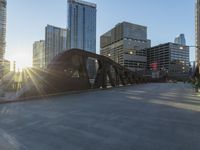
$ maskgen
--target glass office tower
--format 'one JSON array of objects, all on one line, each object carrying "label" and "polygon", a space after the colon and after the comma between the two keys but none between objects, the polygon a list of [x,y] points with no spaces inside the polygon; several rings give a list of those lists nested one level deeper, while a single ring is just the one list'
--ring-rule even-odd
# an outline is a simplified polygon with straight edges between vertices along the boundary
[{"label": "glass office tower", "polygon": [[196,59],[197,63],[200,63],[200,46],[199,48],[200,44],[200,0],[196,0],[196,11],[195,26],[196,40],[196,46],[199,46],[197,47],[196,48]]},{"label": "glass office tower", "polygon": [[33,67],[34,67],[38,69],[43,69],[45,66],[45,41],[43,40],[39,40],[41,41],[35,41],[33,45]]},{"label": "glass office tower", "polygon": [[2,60],[4,59],[5,49],[5,45],[6,41],[5,43],[6,28],[6,4],[7,4],[6,0],[0,0],[0,59]]},{"label": "glass office tower", "polygon": [[68,0],[68,26],[67,28],[69,29],[68,36],[68,49],[76,48],[81,49],[95,53],[96,53],[96,4],[91,3],[80,0]]},{"label": "glass office tower", "polygon": [[67,30],[62,28],[56,27],[51,25],[47,25],[45,29],[45,67],[47,67],[56,56],[66,50],[66,45],[67,37],[66,39],[67,34]]},{"label": "glass office tower", "polygon": [[184,34],[180,34],[179,36],[175,38],[174,43],[182,45],[186,45],[186,41],[185,36]]},{"label": "glass office tower", "polygon": [[5,48],[6,44],[5,40],[6,32],[6,9],[7,1],[5,0],[0,0],[0,78],[2,78],[4,73],[4,62]]}]

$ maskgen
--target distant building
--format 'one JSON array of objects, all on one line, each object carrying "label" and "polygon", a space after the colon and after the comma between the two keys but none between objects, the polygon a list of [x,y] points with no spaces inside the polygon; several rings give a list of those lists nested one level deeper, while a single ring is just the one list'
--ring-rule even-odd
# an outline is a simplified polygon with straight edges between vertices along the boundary
[{"label": "distant building", "polygon": [[36,68],[41,69],[45,67],[45,41],[43,40],[38,41],[34,42],[33,47],[33,67]]},{"label": "distant building", "polygon": [[2,76],[4,76],[8,73],[10,72],[10,68],[11,64],[9,60],[3,59],[5,60],[0,60],[0,64],[1,63],[3,68],[3,72]]},{"label": "distant building", "polygon": [[196,11],[195,26],[196,40],[196,46],[199,46],[197,47],[196,48],[196,60],[199,64],[200,62],[200,0],[196,0]]},{"label": "distant building", "polygon": [[6,11],[7,1],[5,0],[0,0],[0,63],[1,61],[0,66],[0,77],[1,79],[4,73],[3,72],[3,63],[5,52],[6,41],[5,43],[6,36]]},{"label": "distant building", "polygon": [[175,38],[174,43],[182,45],[186,45],[186,41],[185,36],[184,34],[180,34],[179,36]]},{"label": "distant building", "polygon": [[147,27],[130,23],[126,22],[122,22],[122,23],[117,24],[114,28],[104,34],[100,37],[100,54],[110,58],[111,59],[120,64],[132,70],[138,71],[140,70],[144,70],[146,67],[147,58],[146,57],[146,53],[143,49],[149,48],[151,45],[151,41],[147,39]]},{"label": "distant building", "polygon": [[96,53],[96,4],[80,0],[68,0],[68,26],[67,28],[69,29],[68,36],[68,49],[76,48],[81,49],[95,53]]},{"label": "distant building", "polygon": [[[155,69],[160,70],[164,70],[170,74],[168,75],[177,76],[181,76],[188,75],[190,63],[189,60],[189,47],[187,46],[181,46],[180,44],[170,43],[167,43],[159,45],[146,49],[147,53],[147,68],[150,70]],[[156,68],[153,67],[157,66],[156,67]]]},{"label": "distant building", "polygon": [[54,58],[56,56],[60,53],[66,50],[67,44],[67,31],[68,30],[57,27],[49,25],[47,25],[45,31],[45,67],[47,67]]},{"label": "distant building", "polygon": [[10,64],[10,71],[12,72],[16,72],[16,62],[15,61],[11,61]]},{"label": "distant building", "polygon": [[4,69],[3,73],[4,75],[8,74],[11,70],[11,62],[8,60],[4,60],[3,65],[4,68],[3,71]]}]

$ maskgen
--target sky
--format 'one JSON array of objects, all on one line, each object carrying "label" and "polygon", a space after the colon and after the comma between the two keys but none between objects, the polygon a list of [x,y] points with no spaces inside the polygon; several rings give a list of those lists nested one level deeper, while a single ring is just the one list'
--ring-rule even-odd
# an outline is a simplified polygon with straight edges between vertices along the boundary
[{"label": "sky", "polygon": [[[100,36],[112,28],[117,24],[124,21],[147,26],[148,30],[148,37],[152,42],[152,46],[168,42],[173,42],[175,37],[181,33],[185,34],[187,45],[195,45],[195,0],[87,0],[97,4],[97,53],[99,53],[100,48]],[[45,26],[48,24],[64,28],[67,26],[67,0],[8,0],[7,9],[7,37],[6,58],[10,60],[16,60],[16,66],[32,66],[32,49],[34,41],[43,40],[45,39]],[[194,48],[191,48],[190,53],[190,60],[195,61],[195,53]]]}]

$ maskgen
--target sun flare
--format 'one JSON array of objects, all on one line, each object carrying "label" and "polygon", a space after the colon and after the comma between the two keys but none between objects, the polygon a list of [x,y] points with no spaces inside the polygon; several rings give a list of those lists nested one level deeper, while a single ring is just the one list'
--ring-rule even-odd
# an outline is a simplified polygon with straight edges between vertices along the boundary
[{"label": "sun flare", "polygon": [[19,54],[15,56],[16,67],[16,71],[21,71],[21,70],[32,66],[32,60],[29,55],[25,54]]}]

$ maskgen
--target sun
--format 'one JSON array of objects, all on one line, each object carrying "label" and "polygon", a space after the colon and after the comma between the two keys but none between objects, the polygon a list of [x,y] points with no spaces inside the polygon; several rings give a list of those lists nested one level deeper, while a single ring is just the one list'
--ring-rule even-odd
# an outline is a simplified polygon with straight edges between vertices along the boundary
[{"label": "sun", "polygon": [[16,64],[16,71],[22,71],[24,69],[32,66],[32,61],[31,57],[27,54],[17,54],[14,59]]}]

